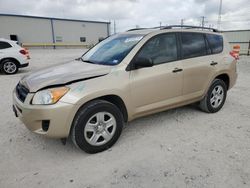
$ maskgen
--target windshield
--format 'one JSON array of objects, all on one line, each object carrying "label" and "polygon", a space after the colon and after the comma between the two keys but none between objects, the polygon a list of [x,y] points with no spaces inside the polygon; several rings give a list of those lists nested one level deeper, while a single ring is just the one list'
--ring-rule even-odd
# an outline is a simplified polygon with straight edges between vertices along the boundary
[{"label": "windshield", "polygon": [[137,34],[120,34],[109,37],[96,45],[96,46],[91,49],[85,54],[82,56],[82,60],[86,62],[97,64],[110,65],[116,65],[120,63],[132,49],[143,37],[145,35]]}]

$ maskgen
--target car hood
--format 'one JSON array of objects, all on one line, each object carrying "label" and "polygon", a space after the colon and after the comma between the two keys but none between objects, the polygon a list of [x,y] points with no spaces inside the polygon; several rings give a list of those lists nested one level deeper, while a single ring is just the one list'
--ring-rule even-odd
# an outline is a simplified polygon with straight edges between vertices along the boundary
[{"label": "car hood", "polygon": [[92,64],[80,61],[74,61],[72,62],[48,68],[43,69],[25,76],[20,80],[20,83],[26,87],[31,92],[35,92],[41,89],[46,87],[59,85],[64,84],[68,84],[72,82],[88,79],[108,74],[111,70],[111,66],[100,65],[96,64]]}]

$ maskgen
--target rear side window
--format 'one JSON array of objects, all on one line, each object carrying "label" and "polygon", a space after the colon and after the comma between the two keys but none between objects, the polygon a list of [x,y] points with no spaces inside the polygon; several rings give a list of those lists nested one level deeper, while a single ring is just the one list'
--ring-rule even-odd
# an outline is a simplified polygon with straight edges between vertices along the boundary
[{"label": "rear side window", "polygon": [[210,34],[206,34],[206,37],[208,41],[209,46],[213,54],[219,53],[222,52],[223,48],[223,40],[222,36],[218,35]]},{"label": "rear side window", "polygon": [[182,57],[183,59],[195,57],[206,55],[206,46],[203,34],[199,33],[181,33],[181,37],[182,47],[181,46],[182,52]]},{"label": "rear side window", "polygon": [[149,40],[142,48],[138,54],[137,57],[142,58],[148,58],[152,59],[154,64],[156,65],[157,64],[165,63],[177,60],[177,50],[176,37],[175,33],[171,33],[167,34],[164,34],[158,35]]},{"label": "rear side window", "polygon": [[1,41],[0,42],[0,49],[4,49],[12,47],[9,43]]}]

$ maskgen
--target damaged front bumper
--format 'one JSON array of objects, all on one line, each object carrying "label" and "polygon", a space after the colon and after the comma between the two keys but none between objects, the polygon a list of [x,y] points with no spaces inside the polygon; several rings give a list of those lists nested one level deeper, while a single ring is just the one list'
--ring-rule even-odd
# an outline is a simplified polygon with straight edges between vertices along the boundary
[{"label": "damaged front bumper", "polygon": [[51,105],[31,105],[31,101],[34,94],[32,93],[28,93],[23,103],[16,95],[16,90],[14,90],[13,95],[13,109],[15,116],[19,118],[25,125],[29,130],[35,133],[49,137],[58,138],[63,138],[68,137],[70,130],[72,119],[71,113],[75,106],[71,104],[59,101],[55,104]]}]

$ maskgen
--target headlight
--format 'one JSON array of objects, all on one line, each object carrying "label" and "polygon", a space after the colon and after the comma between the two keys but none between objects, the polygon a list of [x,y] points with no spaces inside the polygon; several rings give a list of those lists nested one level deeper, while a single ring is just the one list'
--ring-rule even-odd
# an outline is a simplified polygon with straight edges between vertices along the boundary
[{"label": "headlight", "polygon": [[53,104],[59,101],[59,99],[63,97],[69,90],[69,88],[65,87],[57,87],[59,88],[55,88],[43,90],[37,92],[34,96],[32,100],[32,104]]}]

